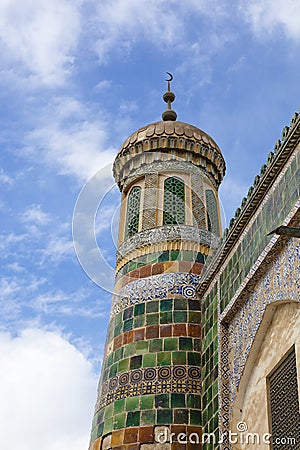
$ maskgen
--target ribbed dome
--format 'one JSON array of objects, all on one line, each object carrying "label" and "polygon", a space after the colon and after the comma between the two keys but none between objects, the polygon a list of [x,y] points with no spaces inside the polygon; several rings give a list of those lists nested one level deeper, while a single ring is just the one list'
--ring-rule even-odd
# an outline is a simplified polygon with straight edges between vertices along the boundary
[{"label": "ribbed dome", "polygon": [[165,136],[169,138],[174,137],[187,139],[193,142],[201,143],[217,151],[222,156],[221,150],[213,139],[206,133],[193,125],[178,121],[161,121],[152,123],[140,128],[129,136],[122,145],[117,156],[122,155],[127,148],[138,143],[148,139],[159,138]]}]

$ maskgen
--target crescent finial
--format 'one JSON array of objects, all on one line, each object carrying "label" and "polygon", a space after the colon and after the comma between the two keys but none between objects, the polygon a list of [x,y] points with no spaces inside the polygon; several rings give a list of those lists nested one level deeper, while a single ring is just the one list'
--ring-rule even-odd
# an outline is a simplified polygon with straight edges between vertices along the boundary
[{"label": "crescent finial", "polygon": [[169,82],[173,80],[173,76],[170,72],[166,72],[169,76],[171,78],[167,79],[165,80]]}]

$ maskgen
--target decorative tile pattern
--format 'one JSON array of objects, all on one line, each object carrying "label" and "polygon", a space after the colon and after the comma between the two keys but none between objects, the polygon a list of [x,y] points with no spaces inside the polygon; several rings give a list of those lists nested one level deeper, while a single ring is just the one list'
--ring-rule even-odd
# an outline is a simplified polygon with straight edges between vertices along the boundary
[{"label": "decorative tile pattern", "polygon": [[[163,173],[167,171],[184,172],[190,173],[192,175],[192,179],[199,180],[206,179],[204,180],[208,181],[213,184],[216,189],[218,186],[215,180],[215,178],[202,167],[196,166],[185,160],[182,156],[178,155],[172,155],[172,159],[170,159],[170,155],[164,154],[160,154],[160,161],[151,161],[147,157],[147,164],[142,164],[135,168],[134,172],[129,175],[124,182],[123,189],[132,184],[135,179],[140,178],[144,176],[147,177],[147,175]],[[192,182],[192,186],[195,192],[199,192],[193,187],[197,184]]]},{"label": "decorative tile pattern", "polygon": [[185,225],[164,225],[166,226],[157,227],[151,230],[143,231],[137,233],[122,243],[117,252],[117,261],[122,258],[134,249],[147,245],[152,245],[158,243],[172,240],[185,241],[189,241],[198,243],[202,243],[211,247],[218,247],[220,240],[216,235],[208,231],[191,226]]},{"label": "decorative tile pattern", "polygon": [[157,299],[163,299],[171,296],[182,295],[183,297],[192,299],[196,298],[196,287],[199,283],[200,279],[199,275],[184,273],[169,273],[167,274],[157,275],[135,281],[128,284],[116,294],[113,297],[113,303],[111,311],[111,317],[113,317],[128,306]]},{"label": "decorative tile pattern", "polygon": [[238,385],[252,344],[266,308],[267,304],[283,300],[293,300],[300,301],[300,244],[298,239],[292,239],[288,241],[284,250],[280,255],[276,256],[273,263],[253,290],[249,293],[244,293],[240,301],[243,299],[243,303],[230,321],[228,328],[228,361],[230,377],[230,404],[233,403]]},{"label": "decorative tile pattern", "polygon": [[157,210],[156,209],[156,201],[153,200],[157,198],[158,177],[158,173],[146,173],[145,176],[145,182],[143,202],[142,215],[142,230],[148,230],[154,228],[156,225]]},{"label": "decorative tile pattern", "polygon": [[197,366],[175,366],[168,366],[141,368],[137,369],[117,375],[102,384],[101,392],[97,406],[97,410],[117,400],[130,397],[143,395],[169,393],[171,392],[200,394],[201,386],[201,369]]}]

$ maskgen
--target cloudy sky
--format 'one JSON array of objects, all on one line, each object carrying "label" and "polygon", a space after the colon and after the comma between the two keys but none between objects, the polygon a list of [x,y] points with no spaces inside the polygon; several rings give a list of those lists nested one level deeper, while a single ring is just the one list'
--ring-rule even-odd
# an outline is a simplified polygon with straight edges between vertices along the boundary
[{"label": "cloudy sky", "polygon": [[[192,123],[210,134],[220,146],[227,163],[227,174],[220,192],[224,213],[224,223],[228,223],[281,132],[299,106],[300,38],[300,2],[295,0],[0,0],[0,117],[1,247],[0,410],[0,448],[7,450],[81,450],[87,448],[101,358],[110,306],[110,290],[112,284],[119,195],[111,177],[111,163],[119,147],[127,136],[142,125],[159,120],[164,107],[162,95],[166,89],[165,71],[173,72],[174,78],[172,88],[176,94],[174,105],[179,120]],[[83,267],[78,262],[72,240],[72,220],[75,203],[74,232],[78,234],[76,250]],[[94,238],[94,227],[97,235],[97,249]],[[90,279],[95,279],[102,289]]]}]

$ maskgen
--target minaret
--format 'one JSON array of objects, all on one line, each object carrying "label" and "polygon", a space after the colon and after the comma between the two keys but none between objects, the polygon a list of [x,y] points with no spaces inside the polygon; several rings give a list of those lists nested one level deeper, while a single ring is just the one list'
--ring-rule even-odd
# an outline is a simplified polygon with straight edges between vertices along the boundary
[{"label": "minaret", "polygon": [[[201,304],[195,293],[203,266],[212,246],[219,240],[221,230],[218,195],[218,188],[225,172],[225,163],[219,147],[207,134],[194,126],[177,120],[177,115],[171,104],[176,97],[169,87],[173,76],[169,74],[168,89],[163,98],[168,105],[162,116],[162,121],[147,125],[132,134],[122,145],[114,163],[114,176],[122,194],[122,199],[114,294],[92,430],[90,450],[125,449],[137,450],[190,448],[184,441],[184,435],[191,436],[194,443],[201,438]],[[193,445],[193,449],[202,447]]]}]

